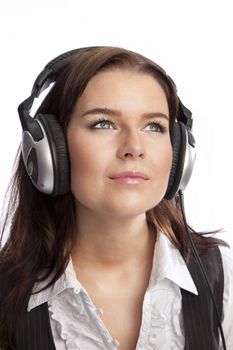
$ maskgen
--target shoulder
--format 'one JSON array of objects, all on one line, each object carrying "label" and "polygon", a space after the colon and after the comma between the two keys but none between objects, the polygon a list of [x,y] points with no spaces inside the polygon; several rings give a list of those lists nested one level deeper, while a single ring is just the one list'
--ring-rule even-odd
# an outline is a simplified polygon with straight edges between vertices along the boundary
[{"label": "shoulder", "polygon": [[13,264],[14,263],[6,262],[0,262],[0,295],[1,301],[7,295],[14,284],[16,275],[15,268]]},{"label": "shoulder", "polygon": [[206,268],[208,268],[208,272],[213,274],[213,278],[217,272],[217,271],[221,274],[223,274],[224,288],[224,293],[225,291],[230,289],[231,291],[232,296],[233,294],[233,250],[231,247],[227,246],[219,245],[219,246],[207,250],[207,253],[202,257],[202,261],[204,262]]},{"label": "shoulder", "polygon": [[230,298],[233,299],[233,249],[229,247],[221,246],[219,247],[221,254],[223,267],[224,275],[224,299],[226,300]]},{"label": "shoulder", "polygon": [[10,265],[8,263],[4,263],[0,262],[0,284],[1,286],[0,291],[2,291],[2,290],[5,285],[5,284],[7,273],[9,269]]},{"label": "shoulder", "polygon": [[0,262],[0,303],[2,306],[6,297],[9,293],[10,287],[12,283],[12,280],[9,275],[9,271],[11,270],[11,264],[3,262]]},{"label": "shoulder", "polygon": [[233,273],[233,249],[230,247],[223,246],[219,246],[219,251],[220,249],[223,264],[224,272],[224,273],[231,274]]},{"label": "shoulder", "polygon": [[225,337],[227,348],[233,349],[233,319],[232,315],[233,303],[233,250],[232,248],[220,246],[220,249],[222,260],[224,275],[224,284],[223,305],[222,322],[223,330]]},{"label": "shoulder", "polygon": [[[218,246],[212,246],[204,250],[201,254],[199,253],[199,257],[193,254],[189,261],[187,265],[190,273],[193,279],[199,293],[205,294],[209,297],[208,291],[206,288],[206,283],[202,283],[207,276],[208,280],[208,283],[213,291],[214,289],[215,293],[217,293],[219,300],[222,300],[224,285],[224,275],[223,260],[221,252]],[[206,276],[204,276],[204,272]]]},{"label": "shoulder", "polygon": [[8,293],[8,287],[7,289],[8,283],[7,272],[9,268],[8,264],[4,263],[0,263],[0,315],[2,312],[2,310],[4,306],[6,296]]},{"label": "shoulder", "polygon": [[220,246],[219,249],[221,254],[223,270],[224,274],[224,301],[225,305],[228,302],[232,302],[232,306],[233,304],[233,249],[230,247]]}]

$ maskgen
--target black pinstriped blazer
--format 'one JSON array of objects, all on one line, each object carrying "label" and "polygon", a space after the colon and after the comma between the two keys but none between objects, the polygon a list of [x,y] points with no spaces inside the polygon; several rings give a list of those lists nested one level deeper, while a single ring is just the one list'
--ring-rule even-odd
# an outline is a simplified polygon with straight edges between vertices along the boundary
[{"label": "black pinstriped blazer", "polygon": [[[197,264],[194,260],[188,267],[198,291],[198,296],[181,289],[182,297],[182,305],[185,333],[185,350],[218,350],[219,346],[219,340],[217,318],[213,308],[212,301],[199,270]],[[25,311],[24,318],[16,332],[16,350],[56,350],[52,335],[48,311],[48,305],[45,303],[29,311]],[[206,254],[201,257],[207,272],[220,314],[222,313],[222,306],[224,283],[224,279],[222,261],[220,252],[218,248],[208,249]]]}]

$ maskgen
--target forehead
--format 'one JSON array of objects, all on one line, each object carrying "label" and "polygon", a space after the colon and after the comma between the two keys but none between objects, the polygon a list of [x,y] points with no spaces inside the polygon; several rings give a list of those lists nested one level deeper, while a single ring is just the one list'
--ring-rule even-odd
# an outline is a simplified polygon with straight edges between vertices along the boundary
[{"label": "forehead", "polygon": [[142,109],[144,113],[145,108],[154,110],[159,109],[159,111],[168,114],[168,105],[166,96],[164,90],[156,79],[149,74],[130,70],[115,69],[113,70],[108,70],[100,72],[90,79],[83,93],[79,98],[76,104],[76,108],[80,109],[87,108],[100,107],[125,108]]}]

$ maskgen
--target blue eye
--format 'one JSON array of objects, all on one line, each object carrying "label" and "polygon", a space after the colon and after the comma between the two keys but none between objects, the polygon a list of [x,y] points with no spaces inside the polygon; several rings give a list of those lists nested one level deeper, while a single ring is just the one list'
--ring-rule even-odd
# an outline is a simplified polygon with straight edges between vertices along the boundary
[{"label": "blue eye", "polygon": [[[89,126],[91,130],[102,130],[115,129],[113,124],[110,120],[104,119],[100,119],[96,121]],[[148,123],[144,128],[145,131],[150,131],[158,133],[163,133],[166,131],[166,127],[162,126],[159,122],[150,122],[152,123]]]},{"label": "blue eye", "polygon": [[91,125],[91,129],[108,129],[113,128],[112,124],[109,120],[103,119],[96,121],[95,123]]},{"label": "blue eye", "polygon": [[152,122],[154,123],[148,123],[144,129],[144,130],[148,131],[159,132],[163,133],[165,131],[165,127],[161,125],[161,124],[157,122]]}]

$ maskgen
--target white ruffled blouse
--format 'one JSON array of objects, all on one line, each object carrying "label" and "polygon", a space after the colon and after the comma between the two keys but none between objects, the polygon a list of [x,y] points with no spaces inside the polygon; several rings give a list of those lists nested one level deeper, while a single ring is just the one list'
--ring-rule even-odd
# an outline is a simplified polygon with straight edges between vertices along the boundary
[{"label": "white ruffled blouse", "polygon": [[[143,310],[141,327],[136,350],[180,350],[184,349],[184,341],[183,322],[181,306],[181,296],[180,287],[197,295],[197,290],[184,261],[180,253],[171,243],[165,235],[161,233],[158,237],[157,241],[155,245],[153,264],[149,285],[145,294],[143,304]],[[45,302],[48,302],[51,327],[55,345],[57,350],[117,350],[120,344],[117,339],[113,339],[101,318],[103,311],[95,307],[88,293],[78,280],[73,268],[71,259],[65,272],[54,285],[37,294],[32,294],[28,306],[28,311]],[[233,320],[228,320],[226,315],[226,320],[223,325],[231,334],[230,344],[233,345],[232,327],[228,324]],[[41,283],[35,286],[34,291],[42,287]],[[233,267],[233,263],[231,266],[231,282],[232,284]],[[233,307],[233,299],[231,290],[231,305],[227,306]],[[226,303],[226,287],[224,293]]]}]

